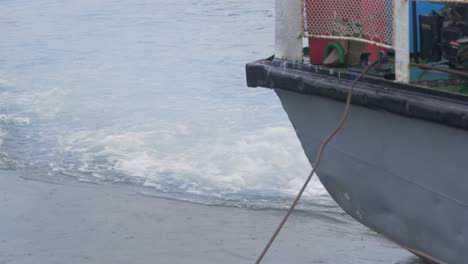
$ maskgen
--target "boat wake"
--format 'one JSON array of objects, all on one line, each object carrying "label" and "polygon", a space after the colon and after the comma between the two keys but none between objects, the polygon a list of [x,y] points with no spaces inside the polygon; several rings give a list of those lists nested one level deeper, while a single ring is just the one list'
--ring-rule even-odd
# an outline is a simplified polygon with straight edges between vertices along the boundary
[{"label": "boat wake", "polygon": [[[51,163],[51,170],[56,174],[72,175],[82,181],[95,182],[129,183],[141,187],[144,194],[189,200],[214,205],[225,205],[255,208],[285,208],[297,190],[310,169],[310,165],[300,150],[292,129],[285,124],[252,131],[246,131],[229,137],[215,138],[207,140],[193,140],[190,127],[176,125],[164,124],[162,130],[122,132],[118,129],[106,129],[94,131],[83,131],[71,134],[61,138],[59,143],[60,157],[67,157]],[[331,202],[317,177],[307,192],[308,197],[323,198],[318,200],[326,203]],[[181,147],[173,148],[179,142],[185,142]]]},{"label": "boat wake", "polygon": [[[0,158],[0,168],[22,170],[24,178],[55,183],[64,183],[69,180],[93,183],[126,185],[135,187],[141,194],[210,205],[242,207],[254,209],[282,209],[286,208],[308,174],[311,168],[302,151],[293,129],[287,122],[280,122],[257,128],[236,127],[237,131],[227,131],[223,127],[215,128],[208,132],[193,124],[186,122],[172,122],[168,120],[157,120],[147,124],[134,123],[90,129],[73,129],[67,116],[60,115],[67,92],[59,89],[38,89],[33,93],[10,88],[2,91],[0,102],[4,114],[0,115],[0,142],[3,152]],[[306,193],[303,208],[311,209],[336,207],[316,177]]]}]

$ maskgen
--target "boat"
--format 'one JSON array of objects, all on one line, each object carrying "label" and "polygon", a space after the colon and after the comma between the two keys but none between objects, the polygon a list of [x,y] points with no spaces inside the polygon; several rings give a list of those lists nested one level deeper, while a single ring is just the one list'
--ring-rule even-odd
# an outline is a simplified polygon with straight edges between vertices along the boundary
[{"label": "boat", "polygon": [[[325,150],[322,163],[317,169],[317,174],[327,191],[342,209],[359,222],[430,263],[462,264],[468,261],[468,94],[465,89],[468,64],[463,57],[468,40],[468,0],[447,1],[367,0],[276,0],[276,18],[275,55],[246,64],[247,86],[270,88],[277,94],[295,130],[307,157],[312,165],[321,145],[342,118],[346,99],[353,81],[371,64],[377,65],[356,84],[352,96],[350,115],[342,129]],[[434,9],[422,14],[417,11],[421,9]]]}]

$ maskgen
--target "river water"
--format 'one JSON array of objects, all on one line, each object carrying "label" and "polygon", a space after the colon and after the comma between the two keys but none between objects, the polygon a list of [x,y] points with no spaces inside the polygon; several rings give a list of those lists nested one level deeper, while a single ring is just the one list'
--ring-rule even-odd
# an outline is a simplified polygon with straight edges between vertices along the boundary
[{"label": "river water", "polygon": [[[0,0],[0,25],[2,37],[0,43],[0,168],[20,171],[24,178],[53,183],[82,182],[109,185],[131,186],[140,194],[202,204],[244,208],[250,210],[285,209],[310,169],[293,129],[273,92],[265,89],[250,89],[245,86],[244,64],[273,54],[274,32],[274,1],[231,0],[227,1],[197,0],[164,1],[160,0],[46,0],[40,1]],[[320,211],[332,215],[337,222],[329,223],[323,218],[326,227],[357,235],[365,239],[376,235],[346,216],[333,202],[316,178],[300,206],[303,213]],[[381,244],[372,246],[379,250],[394,247],[382,239]],[[350,249],[349,256],[359,249]]]}]

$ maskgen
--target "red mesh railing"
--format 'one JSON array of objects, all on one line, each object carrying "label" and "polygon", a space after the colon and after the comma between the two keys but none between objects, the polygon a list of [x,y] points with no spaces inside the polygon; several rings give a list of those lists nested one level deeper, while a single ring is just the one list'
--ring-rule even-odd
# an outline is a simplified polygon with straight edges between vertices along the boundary
[{"label": "red mesh railing", "polygon": [[384,47],[393,47],[393,0],[304,0],[305,15],[304,36],[309,37],[347,39],[354,39]]}]

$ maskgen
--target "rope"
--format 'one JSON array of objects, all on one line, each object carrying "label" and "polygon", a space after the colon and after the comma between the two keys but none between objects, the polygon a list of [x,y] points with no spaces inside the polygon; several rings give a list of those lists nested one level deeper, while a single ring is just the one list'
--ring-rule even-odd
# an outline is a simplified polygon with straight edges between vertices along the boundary
[{"label": "rope", "polygon": [[[409,66],[417,67],[422,69],[429,70],[433,70],[459,76],[460,77],[467,78],[468,80],[468,73],[463,71],[455,70],[447,68],[440,67],[429,65],[414,63],[409,63]],[[395,60],[390,58],[388,58],[389,61],[395,63]]]},{"label": "rope", "polygon": [[297,205],[307,187],[320,164],[324,151],[326,147],[329,143],[338,133],[342,128],[347,120],[350,112],[351,102],[353,91],[356,84],[359,81],[378,63],[374,62],[365,69],[353,82],[348,92],[347,96],[346,105],[343,117],[336,128],[332,132],[328,137],[322,144],[317,155],[311,172],[299,192],[286,214],[280,223],[265,247],[258,258],[255,263],[260,264],[278,235]]}]

